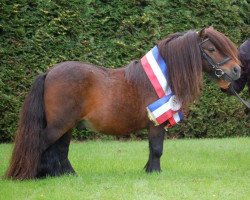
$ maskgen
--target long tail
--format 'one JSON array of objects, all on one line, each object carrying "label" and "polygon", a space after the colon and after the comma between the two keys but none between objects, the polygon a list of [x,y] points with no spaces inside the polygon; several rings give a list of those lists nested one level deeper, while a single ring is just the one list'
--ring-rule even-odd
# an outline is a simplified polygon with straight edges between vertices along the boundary
[{"label": "long tail", "polygon": [[46,124],[45,114],[44,109],[44,97],[43,99],[44,91],[44,82],[47,74],[42,74],[37,77],[32,87],[30,92],[27,96],[24,102],[20,115],[19,124],[16,135],[14,143],[14,147],[9,167],[5,175],[6,178],[23,180],[24,179],[30,179],[35,178],[37,174],[37,170],[40,160],[41,154],[39,146],[40,146],[40,137],[41,131],[45,128]]}]

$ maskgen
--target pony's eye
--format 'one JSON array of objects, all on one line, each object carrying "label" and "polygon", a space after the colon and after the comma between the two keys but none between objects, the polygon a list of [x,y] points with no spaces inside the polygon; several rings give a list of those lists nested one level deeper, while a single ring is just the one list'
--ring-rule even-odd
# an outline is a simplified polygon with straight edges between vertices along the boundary
[{"label": "pony's eye", "polygon": [[215,50],[215,48],[213,47],[209,47],[208,50],[210,52],[214,52]]}]

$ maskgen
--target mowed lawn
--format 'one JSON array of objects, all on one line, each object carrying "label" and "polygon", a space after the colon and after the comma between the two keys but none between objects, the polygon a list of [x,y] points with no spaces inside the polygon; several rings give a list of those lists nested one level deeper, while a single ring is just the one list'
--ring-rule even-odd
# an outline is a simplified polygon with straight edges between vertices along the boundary
[{"label": "mowed lawn", "polygon": [[[134,199],[132,200],[185,199],[209,199],[228,199],[250,199],[250,138],[232,138],[228,139],[177,140],[166,140],[164,146],[164,152],[162,158],[162,173],[146,174],[143,169],[148,157],[148,145],[147,141],[130,141],[126,142],[112,141],[107,141],[73,142],[70,148],[70,160],[79,176],[66,176],[55,178],[49,178],[41,180],[23,181],[13,181],[0,179],[0,200],[20,200],[24,199],[31,200],[48,199],[55,200],[72,199],[117,200],[122,199],[127,200]],[[8,163],[11,152],[11,145],[3,143],[0,147],[0,175],[3,175]]]}]

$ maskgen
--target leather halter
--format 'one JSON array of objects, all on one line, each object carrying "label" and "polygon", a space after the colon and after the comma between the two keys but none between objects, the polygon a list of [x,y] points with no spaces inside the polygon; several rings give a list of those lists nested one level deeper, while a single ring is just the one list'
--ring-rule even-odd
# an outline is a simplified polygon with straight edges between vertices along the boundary
[{"label": "leather halter", "polygon": [[214,70],[215,75],[217,78],[221,78],[222,76],[227,75],[230,79],[231,80],[233,79],[228,75],[220,68],[219,67],[225,64],[230,60],[232,59],[228,57],[225,58],[225,59],[218,63],[213,60],[205,51],[202,47],[202,43],[203,44],[208,41],[209,41],[209,38],[206,38],[206,39],[199,43],[199,47],[202,55],[205,60],[209,63],[212,68],[213,72]]}]

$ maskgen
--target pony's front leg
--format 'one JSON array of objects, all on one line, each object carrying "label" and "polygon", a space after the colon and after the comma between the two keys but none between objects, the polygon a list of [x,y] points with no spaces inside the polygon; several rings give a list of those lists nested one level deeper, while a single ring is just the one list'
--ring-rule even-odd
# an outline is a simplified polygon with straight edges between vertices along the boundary
[{"label": "pony's front leg", "polygon": [[147,173],[154,172],[159,172],[161,171],[160,164],[160,160],[163,150],[164,132],[165,134],[164,126],[162,125],[156,126],[155,127],[153,123],[150,123],[148,139],[149,139],[149,151],[150,149],[149,155],[149,159],[145,167],[145,169]]}]

